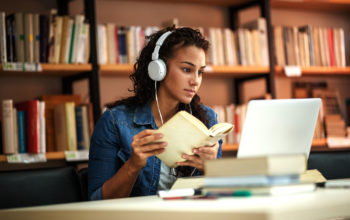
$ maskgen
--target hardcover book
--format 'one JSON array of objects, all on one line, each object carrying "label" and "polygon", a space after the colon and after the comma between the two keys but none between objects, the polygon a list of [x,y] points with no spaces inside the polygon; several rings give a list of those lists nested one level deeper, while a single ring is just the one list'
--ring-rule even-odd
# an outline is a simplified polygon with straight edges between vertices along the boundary
[{"label": "hardcover book", "polygon": [[205,161],[205,175],[213,177],[216,176],[230,176],[253,175],[277,175],[300,174],[306,171],[306,159],[304,155],[298,155],[289,155],[271,156],[244,158],[225,158],[218,160],[209,160]]},{"label": "hardcover book", "polygon": [[233,130],[233,125],[229,123],[220,123],[213,126],[209,129],[198,119],[185,111],[181,111],[176,114],[168,121],[158,129],[158,132],[163,134],[163,138],[156,142],[167,142],[168,144],[164,152],[156,156],[161,160],[170,167],[176,167],[176,162],[181,162],[186,160],[182,158],[182,153],[193,155],[192,150],[193,148],[203,146],[212,146],[229,133]]}]

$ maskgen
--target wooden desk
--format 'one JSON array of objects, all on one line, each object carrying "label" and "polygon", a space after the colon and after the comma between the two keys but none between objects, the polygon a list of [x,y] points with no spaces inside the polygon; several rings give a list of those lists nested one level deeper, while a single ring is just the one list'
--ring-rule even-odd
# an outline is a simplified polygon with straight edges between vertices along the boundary
[{"label": "wooden desk", "polygon": [[100,201],[75,203],[67,204],[15,209],[0,210],[0,219],[4,220],[11,219],[33,219],[37,220],[44,219],[54,220],[59,219],[65,219],[83,220],[98,219],[102,220],[115,219],[127,220],[132,219],[153,220],[158,219],[173,220],[188,219],[195,220],[216,219],[237,219],[241,220],[260,219],[281,219],[285,220],[318,219],[329,219],[339,217],[350,217],[350,189],[318,189],[316,192],[286,196],[277,196],[273,197],[263,196],[257,196],[242,198],[237,197],[223,198],[212,200],[182,200],[164,201],[155,196],[131,198],[119,199]]}]

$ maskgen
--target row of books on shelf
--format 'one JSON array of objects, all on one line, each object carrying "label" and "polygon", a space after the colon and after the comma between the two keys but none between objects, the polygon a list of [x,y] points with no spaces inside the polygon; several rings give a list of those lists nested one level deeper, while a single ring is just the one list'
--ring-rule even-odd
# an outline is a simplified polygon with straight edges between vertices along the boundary
[{"label": "row of books on shelf", "polygon": [[[208,55],[208,63],[215,65],[229,65],[258,66],[268,66],[269,62],[267,38],[266,21],[263,17],[246,24],[235,32],[227,28],[198,28],[208,40],[211,44]],[[148,36],[160,29],[160,27],[154,26],[145,27],[137,26],[117,26],[112,23],[99,24],[97,28],[99,43],[98,47],[99,51],[99,64],[133,64],[138,56],[146,41],[144,36]]]},{"label": "row of books on shelf", "polygon": [[14,103],[12,99],[2,100],[2,154],[33,153],[35,154],[58,151],[67,151],[88,150],[90,143],[90,138],[93,129],[92,108],[91,104],[82,104],[78,95],[45,95],[37,99]]},{"label": "row of books on shelf", "polygon": [[309,193],[316,190],[316,183],[322,183],[327,180],[317,171],[307,172],[305,155],[275,155],[273,156],[265,156],[248,158],[225,158],[218,160],[209,160],[205,161],[204,176],[196,177],[178,178],[170,190],[159,191],[158,195],[164,199],[200,198],[205,197],[236,197],[259,196],[272,196],[301,193]]},{"label": "row of books on shelf", "polygon": [[[347,134],[347,129],[344,115],[341,109],[340,104],[341,102],[339,93],[337,89],[333,88],[328,88],[327,82],[323,81],[311,82],[304,81],[300,82],[298,81],[294,81],[292,86],[294,98],[308,98],[313,97],[322,99],[322,105],[320,111],[318,120],[316,126],[314,137],[315,139],[319,139],[327,137],[338,138],[343,138],[350,135]],[[345,112],[350,110],[345,110]]]},{"label": "row of books on shelf", "polygon": [[90,53],[89,36],[89,24],[84,21],[84,15],[76,15],[74,19],[67,16],[59,16],[56,9],[52,9],[49,16],[43,15],[36,13],[14,13],[6,15],[6,12],[0,12],[0,54],[2,63],[14,62],[41,63],[66,63],[88,63]]},{"label": "row of books on shelf", "polygon": [[346,67],[345,49],[345,37],[343,28],[321,27],[317,27],[309,25],[299,27],[295,26],[275,26],[274,29],[275,56],[277,65],[282,66],[290,65],[291,66],[298,66],[305,67],[315,66]]}]

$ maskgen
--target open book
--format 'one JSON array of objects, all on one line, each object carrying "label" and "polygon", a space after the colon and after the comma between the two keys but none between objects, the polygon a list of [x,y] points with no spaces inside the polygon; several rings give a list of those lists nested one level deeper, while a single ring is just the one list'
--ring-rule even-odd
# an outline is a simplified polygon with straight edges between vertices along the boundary
[{"label": "open book", "polygon": [[164,152],[156,156],[161,160],[170,167],[176,167],[176,162],[181,162],[186,160],[181,157],[183,153],[190,155],[193,155],[192,150],[193,148],[203,146],[212,146],[229,133],[233,130],[233,125],[229,123],[220,123],[213,126],[209,129],[198,119],[185,111],[180,111],[158,129],[158,132],[163,134],[163,138],[156,142],[167,142],[168,144]]}]

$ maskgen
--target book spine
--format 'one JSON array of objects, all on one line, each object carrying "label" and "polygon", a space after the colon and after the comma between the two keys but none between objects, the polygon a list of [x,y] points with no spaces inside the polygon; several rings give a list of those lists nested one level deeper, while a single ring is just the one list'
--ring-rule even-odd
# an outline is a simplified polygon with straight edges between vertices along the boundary
[{"label": "book spine", "polygon": [[6,17],[6,33],[7,51],[7,61],[10,62],[15,62],[16,60],[16,49],[14,27],[14,14],[12,14],[7,16]]},{"label": "book spine", "polygon": [[60,60],[59,61],[60,57],[61,46],[62,33],[63,17],[61,16],[57,16],[56,19],[55,37],[54,44],[54,51],[52,63],[58,64]]},{"label": "book spine", "polygon": [[87,37],[89,25],[87,23],[83,23],[81,28],[80,31],[77,47],[77,54],[76,63],[84,63],[86,50],[86,43],[88,36]]},{"label": "book spine", "polygon": [[76,106],[75,109],[76,124],[77,142],[78,150],[84,149],[84,145],[83,128],[83,121],[82,110],[82,106]]},{"label": "book spine", "polygon": [[45,102],[43,101],[39,101],[39,113],[40,131],[40,153],[46,153],[46,129],[45,122],[46,124],[45,115]]},{"label": "book spine", "polygon": [[59,104],[54,107],[54,135],[56,148],[54,149],[57,151],[63,151],[68,150],[67,146],[66,127],[66,119],[65,104]]},{"label": "book spine", "polygon": [[107,26],[107,33],[108,55],[108,64],[115,64],[116,62],[116,51],[115,38],[115,25],[112,23],[108,23]]},{"label": "book spine", "polygon": [[25,59],[24,57],[25,62],[30,62],[31,64],[34,60],[34,51],[33,32],[33,14],[29,14],[27,13],[25,14],[24,15],[24,22],[23,20],[24,26],[24,41],[25,55]]},{"label": "book spine", "polygon": [[14,124],[13,119],[14,121],[13,114],[13,102],[11,99],[7,99],[2,101],[2,129],[3,149],[3,153],[6,154],[12,154],[16,152],[15,150],[14,143],[14,127],[13,129]]},{"label": "book spine", "polygon": [[24,37],[23,18],[23,14],[21,13],[16,13],[15,16],[15,30],[16,36],[15,34],[16,44],[16,50],[17,62],[25,62],[25,58],[24,49],[25,51],[24,44]]},{"label": "book spine", "polygon": [[69,50],[69,54],[68,63],[72,63],[73,55],[73,50],[75,42],[75,36],[76,32],[75,34],[76,30],[75,32],[76,25],[74,22],[72,25],[72,32],[70,46]]},{"label": "book spine", "polygon": [[127,63],[127,53],[126,44],[127,46],[126,40],[126,36],[125,29],[124,27],[120,27],[118,31],[118,35],[119,51],[119,62],[120,64],[124,64]]},{"label": "book spine", "polygon": [[61,42],[60,44],[61,46],[59,58],[59,63],[64,63],[65,56],[67,48],[66,46],[68,45],[66,43],[68,31],[68,23],[69,19],[68,16],[64,16],[63,19],[62,29]]},{"label": "book spine", "polygon": [[53,63],[54,59],[55,40],[55,34],[57,15],[57,11],[56,9],[52,9],[50,12],[49,22],[49,26],[48,41],[47,58],[49,63]]},{"label": "book spine", "polygon": [[72,151],[76,151],[77,149],[77,139],[75,115],[75,106],[74,102],[67,102],[66,104],[65,102],[66,119],[65,117],[66,123],[66,131],[68,147],[68,150]]},{"label": "book spine", "polygon": [[46,63],[48,60],[47,54],[48,50],[48,21],[46,16],[42,15],[39,16],[40,34],[39,33],[40,37],[40,62],[42,63]]},{"label": "book spine", "polygon": [[68,64],[69,62],[69,58],[71,47],[72,39],[73,19],[69,19],[68,22],[67,27],[66,40],[65,53],[63,63]]},{"label": "book spine", "polygon": [[6,33],[5,16],[5,12],[0,12],[0,59],[1,63],[6,63],[7,61],[7,54],[6,37]]},{"label": "book spine", "polygon": [[25,112],[23,111],[17,111],[17,115],[18,133],[18,139],[19,153],[26,153],[26,128],[25,124],[26,122]]},{"label": "book spine", "polygon": [[39,108],[39,101],[37,100],[29,100],[28,103],[27,123],[28,151],[30,153],[40,153],[40,129]]},{"label": "book spine", "polygon": [[33,35],[34,53],[34,61],[35,63],[39,63],[40,61],[40,31],[39,18],[39,14],[33,14]]},{"label": "book spine", "polygon": [[14,142],[14,148],[16,153],[20,152],[19,151],[18,135],[18,131],[17,118],[17,109],[15,108],[12,109],[13,113],[12,112],[13,116],[13,126]]},{"label": "book spine", "polygon": [[82,124],[83,134],[84,146],[83,144],[84,149],[89,149],[90,145],[90,140],[89,123],[88,108],[89,107],[85,105],[83,106],[82,107]]}]

